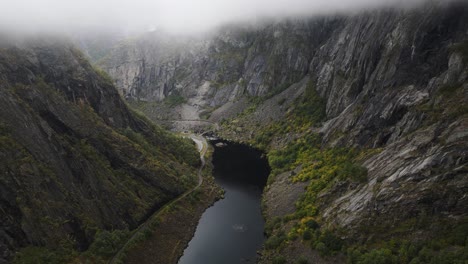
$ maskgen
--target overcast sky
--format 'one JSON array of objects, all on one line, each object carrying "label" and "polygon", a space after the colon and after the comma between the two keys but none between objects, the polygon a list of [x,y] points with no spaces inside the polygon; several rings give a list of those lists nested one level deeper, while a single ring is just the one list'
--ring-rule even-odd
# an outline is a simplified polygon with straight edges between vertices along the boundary
[{"label": "overcast sky", "polygon": [[326,14],[338,12],[353,12],[361,10],[385,6],[399,6],[417,3],[425,0],[0,0],[0,29],[8,29],[12,31],[36,31],[40,30],[59,31],[94,28],[98,29],[115,28],[122,28],[128,30],[144,30],[160,28],[175,32],[193,32],[207,30],[225,23],[253,21],[267,17],[279,18],[309,15]]}]

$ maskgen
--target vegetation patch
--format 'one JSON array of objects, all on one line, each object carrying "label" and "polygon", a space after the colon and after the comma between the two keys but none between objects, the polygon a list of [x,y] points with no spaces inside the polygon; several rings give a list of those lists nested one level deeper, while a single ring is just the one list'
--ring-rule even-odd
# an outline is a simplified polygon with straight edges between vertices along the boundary
[{"label": "vegetation patch", "polygon": [[187,102],[187,99],[182,96],[178,91],[173,91],[170,95],[165,98],[164,103],[171,107],[174,107],[183,104]]},{"label": "vegetation patch", "polygon": [[114,81],[107,72],[103,70],[99,67],[97,66],[93,66],[93,69],[102,80],[104,80],[107,85],[114,85]]},{"label": "vegetation patch", "polygon": [[269,237],[265,242],[265,248],[268,249],[275,249],[279,247],[283,242],[287,240],[287,238],[285,234],[283,233],[284,234],[274,235]]},{"label": "vegetation patch", "polygon": [[462,57],[464,64],[465,62],[465,66],[468,66],[467,63],[468,65],[468,40],[463,41],[465,42],[458,43],[453,46],[452,47],[452,51],[455,52],[460,53]]},{"label": "vegetation patch", "polygon": [[354,264],[424,264],[428,263],[433,264],[464,264],[468,258],[468,248],[465,242],[454,243],[453,237],[464,236],[466,241],[467,230],[456,230],[461,232],[457,234],[448,233],[444,236],[439,238],[422,241],[403,239],[392,239],[379,245],[356,246],[352,246],[347,249],[348,262]]},{"label": "vegetation patch", "polygon": [[291,114],[296,118],[291,118],[296,122],[294,123],[302,124],[306,123],[307,124],[313,125],[322,121],[326,118],[326,103],[324,99],[320,97],[316,90],[314,83],[311,81],[308,82],[305,93],[303,97],[296,100],[294,109]]},{"label": "vegetation patch", "polygon": [[90,246],[87,252],[88,255],[96,256],[106,258],[110,258],[115,255],[118,251],[125,243],[129,237],[131,233],[127,230],[113,230],[115,231],[98,230],[96,234],[93,242]]},{"label": "vegetation patch", "polygon": [[363,151],[354,149],[344,148],[335,148],[323,149],[319,148],[319,137],[315,134],[308,134],[288,145],[285,149],[270,151],[268,155],[268,159],[271,167],[273,175],[292,170],[299,166],[303,167],[298,174],[291,177],[291,182],[296,182],[300,181],[309,183],[305,193],[302,197],[296,204],[296,217],[301,218],[311,216],[317,216],[318,211],[317,198],[320,193],[338,181],[349,181],[361,183],[367,181],[367,169],[356,162],[355,157],[359,157]]},{"label": "vegetation patch", "polygon": [[21,249],[15,256],[13,260],[13,264],[37,264],[39,263],[56,264],[68,263],[77,256],[78,256],[78,252],[74,248],[74,241],[70,238],[66,238],[61,240],[57,247],[53,248],[33,246],[29,246]]},{"label": "vegetation patch", "polygon": [[466,98],[464,90],[467,87],[462,83],[456,83],[443,86],[438,90],[436,98],[432,100],[428,100],[416,106],[415,105],[415,110],[426,115],[426,124],[432,124],[440,121],[441,120],[453,120],[462,116],[468,114],[468,106],[465,102]]}]

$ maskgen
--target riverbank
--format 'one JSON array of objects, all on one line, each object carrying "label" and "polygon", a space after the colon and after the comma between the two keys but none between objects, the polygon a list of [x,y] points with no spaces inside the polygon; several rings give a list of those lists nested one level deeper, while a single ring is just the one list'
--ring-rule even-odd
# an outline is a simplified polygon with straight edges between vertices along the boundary
[{"label": "riverbank", "polygon": [[196,143],[202,162],[199,173],[199,179],[198,184],[195,188],[181,196],[160,210],[139,229],[127,242],[127,243],[110,263],[177,263],[177,262],[194,233],[198,222],[203,212],[222,196],[222,191],[215,183],[212,174],[212,166],[211,159],[212,149],[202,136],[188,135]]},{"label": "riverbank", "polygon": [[193,193],[182,200],[165,212],[161,214],[155,227],[153,232],[147,235],[147,239],[130,249],[125,258],[124,262],[130,264],[159,263],[163,263],[167,264],[176,263],[184,251],[188,243],[192,238],[197,226],[199,220],[204,211],[220,198],[222,193],[221,189],[214,183],[214,179],[211,175],[211,162],[208,162],[203,172],[204,181],[198,190]]}]

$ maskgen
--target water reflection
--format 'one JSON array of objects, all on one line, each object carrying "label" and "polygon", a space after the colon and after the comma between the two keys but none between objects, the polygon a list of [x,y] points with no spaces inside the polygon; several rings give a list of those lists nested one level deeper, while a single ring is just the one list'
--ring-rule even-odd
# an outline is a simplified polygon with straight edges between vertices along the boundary
[{"label": "water reflection", "polygon": [[235,145],[228,143],[228,145],[216,149],[213,158],[215,168],[214,172],[216,181],[225,191],[225,198],[217,202],[202,215],[195,234],[178,264],[222,264],[255,263],[257,253],[263,242],[264,221],[261,212],[261,195],[264,184],[269,171],[268,165],[260,152],[242,145]]}]

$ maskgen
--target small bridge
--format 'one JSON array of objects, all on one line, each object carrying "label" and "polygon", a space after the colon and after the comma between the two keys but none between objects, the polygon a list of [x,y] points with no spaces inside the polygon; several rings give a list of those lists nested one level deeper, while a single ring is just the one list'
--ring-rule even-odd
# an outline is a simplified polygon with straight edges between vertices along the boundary
[{"label": "small bridge", "polygon": [[175,119],[173,120],[159,120],[157,121],[164,122],[169,122],[173,123],[180,122],[196,122],[209,124],[214,125],[216,130],[220,129],[219,128],[219,124],[216,122],[207,120],[193,119]]}]

